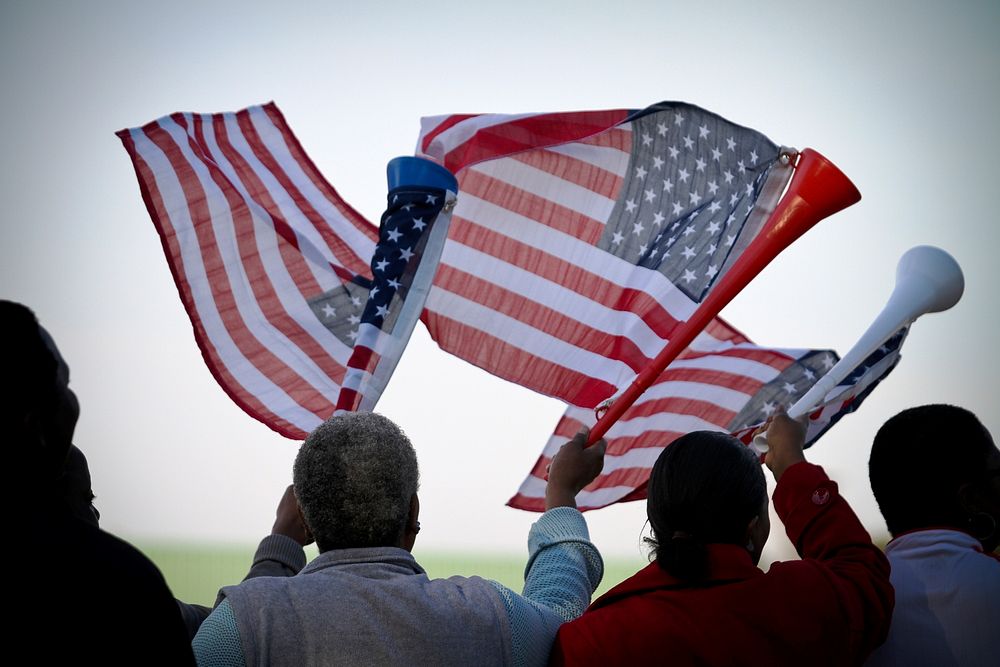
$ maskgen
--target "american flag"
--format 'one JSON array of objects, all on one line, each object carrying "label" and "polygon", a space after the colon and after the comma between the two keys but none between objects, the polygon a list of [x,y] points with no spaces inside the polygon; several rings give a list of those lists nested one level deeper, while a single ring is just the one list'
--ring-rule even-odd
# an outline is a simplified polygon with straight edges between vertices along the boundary
[{"label": "american flag", "polygon": [[[750,446],[754,432],[779,406],[787,409],[840,360],[833,350],[799,350],[757,347],[726,323],[717,319],[658,379],[606,434],[607,448],[604,467],[599,477],[576,497],[582,512],[615,503],[645,499],[650,470],[663,449],[682,434],[696,430],[728,431]],[[809,413],[806,447],[811,446],[840,419],[856,409],[898,362],[905,330],[896,334],[829,393],[824,402]],[[508,504],[519,509],[544,512],[545,473],[552,455],[584,425],[593,425],[593,412],[588,409],[570,406],[558,423],[536,464]]]},{"label": "american flag", "polygon": [[[362,395],[373,402],[402,345],[420,310],[418,297],[407,313],[401,296],[414,291],[423,298],[442,241],[432,236],[446,234],[446,225],[431,225],[449,195],[435,188],[393,191],[378,252],[379,230],[347,205],[309,159],[274,103],[230,113],[208,114],[177,113],[117,134],[131,157],[147,209],[159,233],[167,260],[205,361],[221,386],[246,412],[286,437],[301,439],[333,413],[339,399],[354,407]],[[421,254],[433,255],[421,278],[417,261]],[[377,298],[369,300],[373,277],[373,263]],[[387,261],[392,274],[378,270],[380,261]],[[351,391],[340,396],[345,382]]]},{"label": "american flag", "polygon": [[[456,115],[424,119],[417,152],[448,166],[458,177],[461,194],[453,216],[452,229],[424,315],[424,322],[441,347],[503,378],[566,401],[570,405],[531,472],[509,504],[522,509],[544,510],[544,473],[552,454],[581,427],[595,423],[592,408],[624,387],[650,362],[765,224],[791,176],[794,150],[777,146],[762,135],[690,104],[666,102],[641,110],[519,115]],[[838,360],[834,352],[761,348],[721,320],[716,319],[609,431],[604,471],[576,500],[584,510],[642,497],[652,464],[664,446],[683,433],[699,429],[734,431],[763,420],[778,405],[788,405]]]},{"label": "american flag", "polygon": [[782,150],[760,134],[687,103],[663,103],[639,112],[617,111],[511,116],[450,116],[424,120],[417,153],[442,162],[458,176],[461,195],[453,215],[451,231],[423,319],[440,347],[501,377],[580,407],[593,407],[623,387],[657,355],[680,322],[687,320],[710,288],[762,228],[791,175],[792,168],[781,158]]}]

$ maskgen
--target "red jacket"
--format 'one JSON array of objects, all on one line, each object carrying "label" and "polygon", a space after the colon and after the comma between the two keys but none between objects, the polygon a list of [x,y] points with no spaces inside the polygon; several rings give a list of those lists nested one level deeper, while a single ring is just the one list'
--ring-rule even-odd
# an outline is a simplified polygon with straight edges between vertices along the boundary
[{"label": "red jacket", "polygon": [[654,562],[601,597],[578,619],[560,628],[550,661],[556,665],[857,665],[886,638],[893,605],[888,562],[820,466],[801,462],[785,470],[772,498],[777,512],[803,560],[773,564],[766,574],[754,565],[744,547],[724,544],[709,544],[710,573],[707,582],[691,588],[665,572]]}]

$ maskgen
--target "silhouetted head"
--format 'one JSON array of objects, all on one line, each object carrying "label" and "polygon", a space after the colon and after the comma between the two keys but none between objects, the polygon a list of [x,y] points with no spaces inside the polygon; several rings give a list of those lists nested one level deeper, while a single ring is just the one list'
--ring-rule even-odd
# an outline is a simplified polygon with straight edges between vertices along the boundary
[{"label": "silhouetted head", "polygon": [[300,448],[293,467],[295,493],[305,520],[321,552],[335,549],[391,546],[411,549],[416,534],[419,505],[417,501],[418,473],[416,454],[406,435],[389,419],[375,413],[346,413],[332,417],[313,431]]},{"label": "silhouetted head", "polygon": [[0,427],[3,431],[9,473],[19,482],[54,481],[63,466],[79,414],[77,399],[69,387],[69,369],[49,334],[40,326],[33,313],[23,305],[8,301],[0,301]]},{"label": "silhouetted head", "polygon": [[75,446],[71,446],[68,453],[59,481],[59,485],[66,505],[73,516],[94,526],[99,527],[100,514],[93,502],[95,498],[92,488],[92,482],[87,459],[83,452]]},{"label": "silhouetted head", "polygon": [[758,459],[750,449],[728,434],[698,430],[678,438],[661,453],[653,467],[648,486],[647,513],[654,535],[652,542],[657,563],[673,576],[687,580],[700,580],[708,573],[706,545],[716,543],[741,545],[748,548],[755,563],[759,561],[760,553],[769,531],[766,482]]},{"label": "silhouetted head", "polygon": [[1000,541],[1000,454],[990,434],[973,413],[957,406],[934,404],[904,410],[887,421],[875,436],[869,462],[869,474],[872,490],[891,533],[896,536],[908,531],[938,527],[954,528],[968,532],[978,539],[988,551],[995,549]]}]

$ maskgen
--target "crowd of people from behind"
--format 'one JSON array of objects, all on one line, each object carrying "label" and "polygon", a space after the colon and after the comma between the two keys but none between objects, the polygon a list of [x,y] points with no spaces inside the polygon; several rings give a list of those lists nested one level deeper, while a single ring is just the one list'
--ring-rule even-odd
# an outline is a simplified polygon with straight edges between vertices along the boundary
[{"label": "crowd of people from behind", "polygon": [[[646,665],[1000,665],[1000,453],[989,432],[971,412],[951,405],[927,405],[903,411],[886,422],[874,437],[869,465],[871,487],[893,538],[882,553],[822,468],[804,459],[804,426],[778,412],[762,427],[770,446],[764,462],[776,481],[773,506],[801,559],[757,567],[770,530],[766,480],[757,455],[727,434],[703,431],[686,434],[666,446],[653,467],[648,486],[651,563],[592,602],[604,568],[574,497],[603,470],[604,442],[586,448],[586,430],[567,442],[549,464],[545,511],[530,529],[524,586],[520,593],[479,576],[430,579],[411,553],[420,531],[419,474],[414,447],[396,424],[377,413],[351,413],[332,417],[310,434],[295,458],[292,484],[279,502],[272,534],[263,539],[244,582],[222,588],[213,608],[176,601],[156,567],[134,547],[100,529],[86,456],[72,442],[80,405],[69,386],[69,369],[51,336],[22,304],[0,300],[0,405],[5,443],[4,481],[18,546],[9,569],[9,653],[26,663],[210,665]],[[320,554],[307,564],[303,547],[314,541]]]}]

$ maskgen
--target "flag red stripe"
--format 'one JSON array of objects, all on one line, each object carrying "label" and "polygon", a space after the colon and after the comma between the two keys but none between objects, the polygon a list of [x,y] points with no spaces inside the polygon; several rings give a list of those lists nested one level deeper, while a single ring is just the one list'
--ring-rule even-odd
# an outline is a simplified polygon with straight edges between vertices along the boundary
[{"label": "flag red stripe", "polygon": [[518,378],[518,383],[527,384],[541,393],[563,397],[577,405],[594,405],[612,394],[616,389],[613,385],[540,358],[495,337],[472,326],[425,309],[422,318],[431,335],[441,348],[450,352],[459,350],[462,358],[504,379]]},{"label": "flag red stripe", "polygon": [[525,191],[507,183],[474,170],[466,170],[460,181],[460,188],[462,193],[480,198],[507,210],[568,234],[594,245],[600,240],[605,228],[604,222],[560,205],[552,201]]},{"label": "flag red stripe", "polygon": [[721,356],[755,362],[772,367],[777,370],[784,370],[794,358],[778,351],[764,348],[734,347],[736,348],[723,349],[693,350],[688,348],[678,356],[678,360],[691,360],[713,356]]},{"label": "flag red stripe", "polygon": [[[196,223],[212,219],[206,203],[206,194],[197,175],[165,129],[158,128],[146,131],[148,138],[162,150],[177,176],[191,214],[213,300],[225,326],[237,349],[267,377],[290,394],[299,392],[306,399],[297,403],[321,419],[333,412],[333,405],[314,389],[293,370],[286,365],[253,335],[242,319],[230,286],[228,273],[210,226]],[[183,128],[183,118],[176,114],[172,119]]]},{"label": "flag red stripe", "polygon": [[752,395],[763,385],[759,380],[732,372],[692,368],[669,368],[660,375],[658,382],[669,381],[683,381],[717,385],[736,391]]},{"label": "flag red stripe", "polygon": [[625,153],[630,154],[632,150],[633,138],[632,130],[627,125],[613,128],[601,133],[583,139],[579,143],[592,146],[604,147],[617,149]]},{"label": "flag red stripe", "polygon": [[456,114],[448,117],[424,136],[421,142],[421,151],[426,152],[431,142],[443,132],[447,130],[461,122],[475,117],[480,114]]},{"label": "flag red stripe", "polygon": [[356,390],[346,387],[342,387],[338,399],[336,409],[338,411],[346,411],[351,412],[355,411],[361,400],[362,396]]},{"label": "flag red stripe", "polygon": [[361,344],[359,344],[354,347],[351,357],[349,361],[349,365],[352,369],[356,369],[370,373],[374,370],[381,357],[370,348]]},{"label": "flag red stripe", "polygon": [[[545,501],[543,497],[525,496],[519,492],[507,501],[507,505],[515,509],[541,513],[546,510]],[[580,507],[581,510],[588,509]]]},{"label": "flag red stripe", "polygon": [[[627,486],[634,487],[638,484],[644,483],[649,477],[651,466],[620,467],[606,474],[601,474],[589,485],[585,487],[584,491],[593,491],[616,486]],[[545,479],[547,469],[552,459],[546,456],[541,456],[535,464],[530,474],[540,479]],[[658,449],[666,445],[660,445],[654,448]],[[679,435],[670,440],[676,439]]]},{"label": "flag red stripe", "polygon": [[448,151],[444,160],[445,165],[454,173],[472,164],[489,159],[508,156],[516,152],[584,139],[616,125],[627,117],[627,112],[620,110],[559,114],[543,114],[515,120],[498,125],[480,129],[468,140]]},{"label": "flag red stripe", "polygon": [[750,340],[742,333],[725,320],[719,317],[715,317],[703,331],[721,341],[728,341],[736,345],[750,342]]}]

